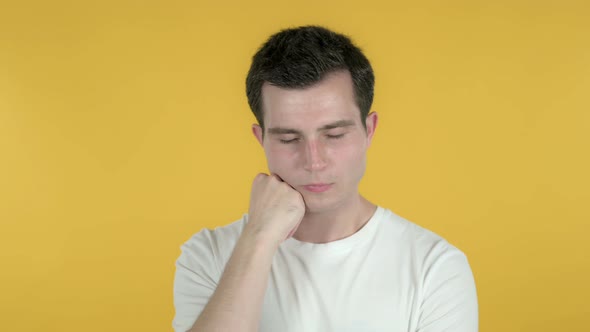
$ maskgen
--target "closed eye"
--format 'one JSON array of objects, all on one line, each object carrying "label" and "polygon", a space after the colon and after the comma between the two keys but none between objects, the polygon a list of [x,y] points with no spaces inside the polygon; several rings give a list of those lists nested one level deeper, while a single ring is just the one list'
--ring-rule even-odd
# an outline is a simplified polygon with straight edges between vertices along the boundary
[{"label": "closed eye", "polygon": [[283,144],[288,144],[295,143],[299,141],[299,138],[295,138],[291,139],[279,139],[279,142]]},{"label": "closed eye", "polygon": [[337,139],[341,138],[346,134],[344,133],[340,134],[334,135],[326,135],[326,137],[328,137],[330,139]]}]

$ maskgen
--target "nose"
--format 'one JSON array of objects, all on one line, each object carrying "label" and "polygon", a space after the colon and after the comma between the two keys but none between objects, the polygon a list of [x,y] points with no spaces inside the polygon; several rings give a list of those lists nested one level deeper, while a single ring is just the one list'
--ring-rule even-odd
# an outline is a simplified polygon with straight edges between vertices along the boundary
[{"label": "nose", "polygon": [[305,146],[305,166],[304,168],[308,171],[316,171],[321,170],[325,168],[327,164],[325,156],[324,149],[321,145],[321,143],[316,140],[312,141],[310,139]]}]

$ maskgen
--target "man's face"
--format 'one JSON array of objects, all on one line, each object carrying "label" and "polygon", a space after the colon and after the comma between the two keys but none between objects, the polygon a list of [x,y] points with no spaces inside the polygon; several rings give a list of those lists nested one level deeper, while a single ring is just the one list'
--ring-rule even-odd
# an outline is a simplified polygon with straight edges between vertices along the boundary
[{"label": "man's face", "polygon": [[287,89],[265,84],[262,89],[262,105],[264,112],[265,132],[262,136],[262,129],[257,125],[253,125],[253,132],[265,150],[269,171],[277,175],[303,195],[307,212],[327,212],[348,204],[358,197],[358,185],[365,171],[366,159],[366,151],[371,141],[377,121],[377,113],[371,113],[366,120],[366,131],[362,124],[359,109],[355,101],[352,81],[348,71],[339,71],[327,75],[322,81],[304,89]]}]

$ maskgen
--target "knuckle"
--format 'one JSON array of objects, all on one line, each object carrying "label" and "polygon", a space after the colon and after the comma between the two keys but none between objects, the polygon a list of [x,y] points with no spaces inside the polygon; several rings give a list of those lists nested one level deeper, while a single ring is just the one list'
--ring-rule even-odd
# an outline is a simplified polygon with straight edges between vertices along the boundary
[{"label": "knuckle", "polygon": [[254,183],[259,185],[264,183],[268,182],[268,175],[267,175],[263,173],[258,173],[254,179]]},{"label": "knuckle", "polygon": [[278,176],[274,175],[271,176],[273,183],[282,183],[282,182]]}]

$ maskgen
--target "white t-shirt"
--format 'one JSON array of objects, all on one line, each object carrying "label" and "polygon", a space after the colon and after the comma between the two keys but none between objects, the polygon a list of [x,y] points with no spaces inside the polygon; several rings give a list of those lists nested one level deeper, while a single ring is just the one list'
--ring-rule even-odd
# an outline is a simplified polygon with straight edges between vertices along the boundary
[{"label": "white t-shirt", "polygon": [[[259,330],[263,332],[297,332],[308,331],[369,332],[374,331],[403,332],[478,332],[478,307],[474,279],[465,255],[439,236],[378,206],[375,213],[362,229],[347,238],[324,244],[303,243],[291,237],[281,244],[273,259],[268,286],[264,299]],[[247,219],[245,214],[241,219],[229,225],[211,230],[202,230],[181,246],[182,252],[176,263],[177,267],[174,284],[174,301],[176,312],[173,322],[174,331],[187,331],[192,326],[212,295]]]}]

